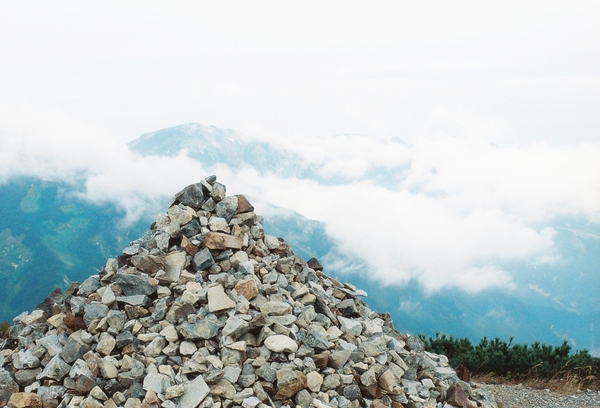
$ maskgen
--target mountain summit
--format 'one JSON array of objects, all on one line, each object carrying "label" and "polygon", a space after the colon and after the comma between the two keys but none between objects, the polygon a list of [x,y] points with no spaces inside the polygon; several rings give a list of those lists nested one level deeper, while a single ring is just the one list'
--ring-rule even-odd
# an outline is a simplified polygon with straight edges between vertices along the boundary
[{"label": "mountain summit", "polygon": [[99,273],[71,286],[64,294],[57,289],[33,311],[17,316],[0,350],[0,406],[19,407],[183,407],[421,407],[497,407],[492,395],[458,379],[446,357],[426,352],[420,339],[396,332],[389,315],[372,312],[360,298],[365,292],[326,276],[316,258],[306,262],[294,254],[285,240],[264,234],[262,221],[244,195],[226,196],[226,187],[211,176],[180,191],[166,213],[159,216],[145,235],[128,246],[117,259],[109,259]]}]

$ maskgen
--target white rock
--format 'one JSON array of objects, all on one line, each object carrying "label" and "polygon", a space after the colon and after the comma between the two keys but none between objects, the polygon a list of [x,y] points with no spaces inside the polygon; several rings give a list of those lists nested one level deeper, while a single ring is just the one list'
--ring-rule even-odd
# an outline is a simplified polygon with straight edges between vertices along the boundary
[{"label": "white rock", "polygon": [[208,304],[209,312],[213,313],[214,312],[234,308],[236,305],[234,301],[225,293],[223,286],[220,284],[209,288],[207,294],[208,300]]},{"label": "white rock", "polygon": [[287,336],[278,334],[270,336],[265,339],[264,344],[268,349],[274,352],[282,352],[295,353],[298,349],[298,344],[294,340]]}]

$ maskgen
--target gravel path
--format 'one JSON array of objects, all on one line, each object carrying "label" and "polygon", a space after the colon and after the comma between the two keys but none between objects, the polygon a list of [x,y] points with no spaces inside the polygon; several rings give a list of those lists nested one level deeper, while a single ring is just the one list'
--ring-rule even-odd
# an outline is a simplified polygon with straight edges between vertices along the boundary
[{"label": "gravel path", "polygon": [[569,395],[558,394],[547,390],[538,390],[522,385],[492,384],[474,383],[475,386],[490,390],[497,400],[503,404],[498,407],[509,408],[600,408],[600,391],[584,391]]}]

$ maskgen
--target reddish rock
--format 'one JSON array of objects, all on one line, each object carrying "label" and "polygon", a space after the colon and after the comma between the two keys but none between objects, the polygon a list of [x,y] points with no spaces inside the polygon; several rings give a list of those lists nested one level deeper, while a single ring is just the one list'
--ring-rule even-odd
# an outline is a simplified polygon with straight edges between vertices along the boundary
[{"label": "reddish rock", "polygon": [[87,327],[83,319],[84,318],[80,316],[76,316],[71,313],[68,313],[65,317],[63,321],[64,324],[70,329],[74,331],[84,329],[84,331]]},{"label": "reddish rock", "polygon": [[126,313],[129,320],[136,319],[147,316],[151,313],[146,309],[144,307],[138,306],[125,305],[124,309]]},{"label": "reddish rock", "polygon": [[181,242],[181,246],[189,255],[194,256],[199,250],[196,246],[192,244],[190,240],[184,235],[182,238]]},{"label": "reddish rock", "polygon": [[42,398],[36,394],[32,393],[22,392],[17,392],[12,395],[9,400],[7,407],[10,408],[43,408]]},{"label": "reddish rock", "polygon": [[229,248],[234,249],[241,249],[243,242],[242,238],[238,237],[232,236],[228,234],[216,232],[208,232],[205,237],[204,244],[207,248],[212,249],[224,250]]},{"label": "reddish rock", "polygon": [[464,390],[456,383],[449,387],[446,393],[446,402],[451,405],[458,407],[468,407],[469,405],[468,397]]},{"label": "reddish rock", "polygon": [[461,364],[459,364],[456,368],[456,372],[459,379],[465,382],[470,382],[470,375],[471,377],[470,371],[467,367]]},{"label": "reddish rock", "polygon": [[283,369],[277,372],[277,392],[275,395],[275,400],[284,400],[289,399],[301,390],[307,387],[307,379],[305,374],[299,371],[287,369]]},{"label": "reddish rock", "polygon": [[238,294],[244,296],[248,300],[252,299],[258,295],[258,289],[256,284],[253,279],[248,279],[240,281],[235,285],[235,289]]},{"label": "reddish rock", "polygon": [[329,351],[325,351],[325,352],[311,356],[317,368],[324,368],[328,366],[330,352]]},{"label": "reddish rock", "polygon": [[254,208],[247,199],[244,195],[237,195],[238,201],[238,206],[237,213],[242,213],[253,212]]}]

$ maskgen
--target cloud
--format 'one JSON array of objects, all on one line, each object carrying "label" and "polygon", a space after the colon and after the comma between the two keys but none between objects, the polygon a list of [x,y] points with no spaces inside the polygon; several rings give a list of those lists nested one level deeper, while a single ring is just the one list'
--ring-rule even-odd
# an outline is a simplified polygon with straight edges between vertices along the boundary
[{"label": "cloud", "polygon": [[[339,245],[339,251],[355,256],[367,265],[375,278],[386,284],[404,284],[414,279],[431,293],[453,286],[473,293],[497,286],[511,291],[515,286],[515,272],[506,265],[516,262],[539,264],[556,262],[561,256],[554,243],[556,232],[551,222],[564,215],[582,216],[594,223],[600,223],[600,176],[591,170],[600,160],[600,144],[558,147],[536,144],[520,144],[502,137],[504,127],[496,123],[461,114],[445,115],[459,124],[440,124],[406,143],[391,139],[362,136],[333,136],[329,138],[312,138],[294,149],[319,171],[344,174],[350,181],[336,185],[325,185],[313,180],[290,179],[271,174],[260,174],[250,168],[234,171],[223,165],[207,168],[191,159],[183,152],[177,157],[139,157],[109,132],[53,111],[3,108],[0,125],[0,181],[6,181],[17,174],[80,183],[80,195],[94,202],[113,203],[127,212],[126,223],[166,205],[171,196],[185,186],[213,173],[228,187],[228,194],[241,193],[260,198],[254,206],[270,211],[269,202],[324,222],[328,233]],[[368,178],[372,168],[394,168],[403,166],[398,184],[391,188]]]}]

